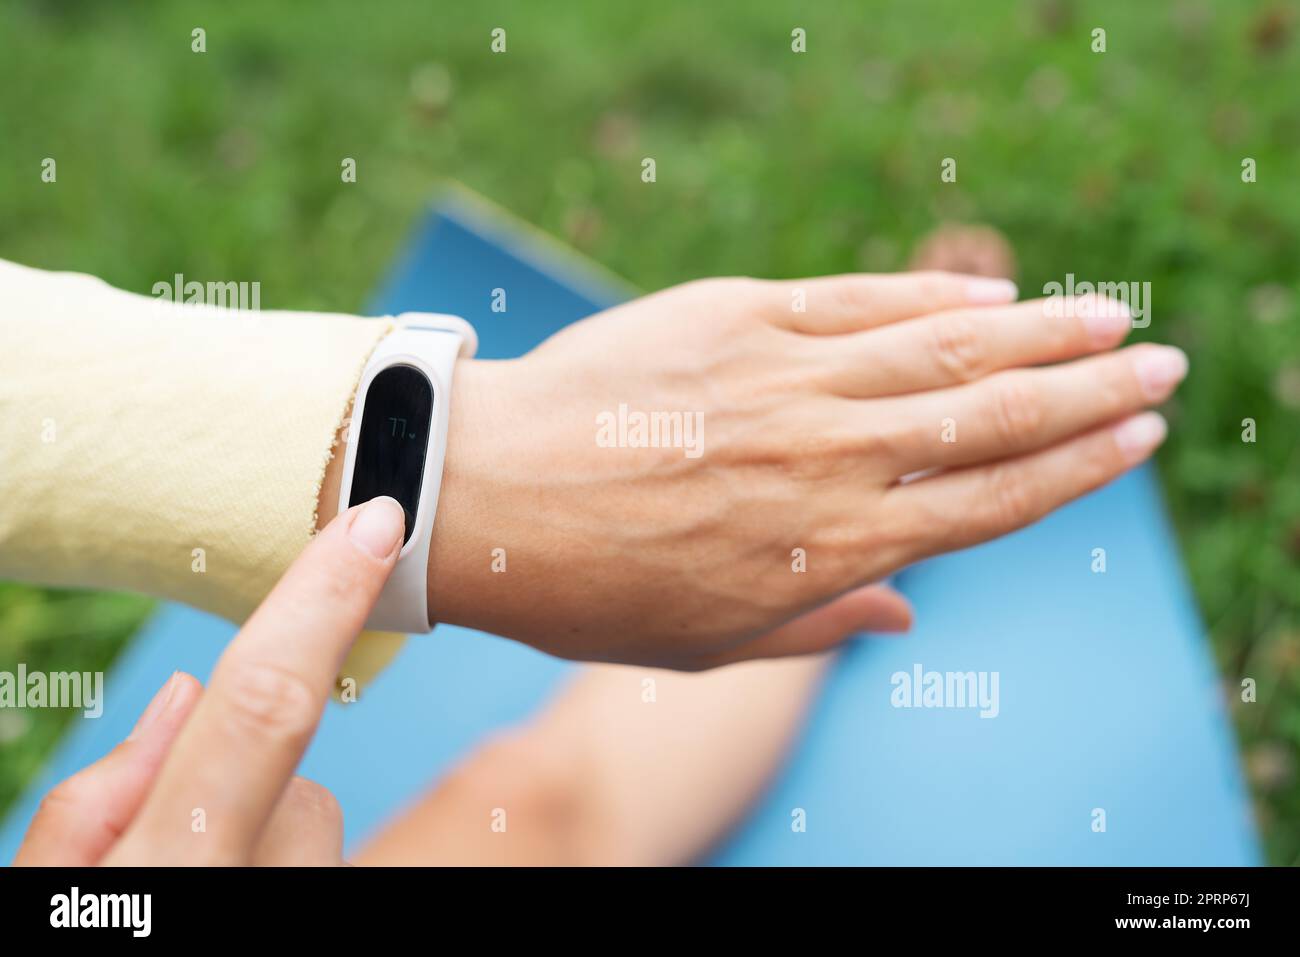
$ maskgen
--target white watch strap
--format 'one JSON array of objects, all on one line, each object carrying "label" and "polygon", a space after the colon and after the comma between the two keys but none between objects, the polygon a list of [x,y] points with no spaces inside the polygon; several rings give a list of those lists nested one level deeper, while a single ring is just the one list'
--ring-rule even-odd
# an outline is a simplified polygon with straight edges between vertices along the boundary
[{"label": "white watch strap", "polygon": [[473,357],[477,348],[477,335],[470,324],[456,316],[407,312],[395,318],[400,327],[380,341],[363,371],[349,427],[339,505],[340,512],[349,506],[359,431],[363,419],[365,399],[373,378],[385,369],[395,365],[410,365],[422,371],[430,380],[434,393],[431,426],[414,529],[400,552],[398,561],[365,626],[375,630],[424,633],[431,629],[431,613],[428,603],[428,558],[444,465],[449,420],[452,383],[456,359]]}]

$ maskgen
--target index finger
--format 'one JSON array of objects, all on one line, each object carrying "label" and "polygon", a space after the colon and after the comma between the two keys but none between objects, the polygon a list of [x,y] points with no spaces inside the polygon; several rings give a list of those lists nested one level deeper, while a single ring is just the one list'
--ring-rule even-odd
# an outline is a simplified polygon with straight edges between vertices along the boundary
[{"label": "index finger", "polygon": [[234,863],[246,859],[314,733],[346,652],[362,628],[394,565],[403,537],[404,512],[392,498],[382,497],[353,508],[336,517],[305,549],[222,655],[203,698],[174,745],[151,794],[121,845],[122,856],[157,860],[160,853],[172,862]]}]

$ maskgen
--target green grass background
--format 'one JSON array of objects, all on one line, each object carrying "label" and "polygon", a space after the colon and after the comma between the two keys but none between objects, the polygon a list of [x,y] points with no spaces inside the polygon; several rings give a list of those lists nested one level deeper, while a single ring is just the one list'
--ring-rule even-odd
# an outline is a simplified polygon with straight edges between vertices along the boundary
[{"label": "green grass background", "polygon": [[[444,177],[461,180],[648,290],[704,274],[792,275],[903,267],[916,240],[941,220],[988,221],[1016,244],[1024,291],[1074,275],[1153,283],[1153,325],[1136,337],[1177,343],[1190,352],[1193,372],[1169,411],[1173,433],[1158,462],[1226,687],[1271,862],[1300,863],[1300,428],[1300,321],[1296,304],[1300,213],[1300,28],[1293,4],[1263,0],[893,2],[421,3],[46,2],[9,0],[0,7],[0,256],[39,267],[87,271],[140,293],[180,270],[190,278],[261,281],[263,306],[358,311]],[[142,598],[0,585],[0,669],[104,669],[151,609]],[[0,808],[11,802],[54,744],[69,713],[0,711]],[[1241,705],[1236,688],[1243,676],[1258,681],[1258,702]],[[358,183],[340,184],[340,159],[358,160]],[[940,183],[939,162],[958,159],[958,184]],[[39,182],[42,158],[57,158],[58,184]],[[507,54],[488,51],[492,28],[507,29]],[[657,159],[658,183],[641,183],[640,159]],[[806,28],[808,53],[791,53],[790,30]],[[1258,161],[1258,183],[1241,182],[1242,158]],[[191,53],[192,28],[207,29],[207,53]],[[1092,28],[1107,30],[1107,53],[1090,52]],[[1244,417],[1258,421],[1258,442],[1240,441]]]}]

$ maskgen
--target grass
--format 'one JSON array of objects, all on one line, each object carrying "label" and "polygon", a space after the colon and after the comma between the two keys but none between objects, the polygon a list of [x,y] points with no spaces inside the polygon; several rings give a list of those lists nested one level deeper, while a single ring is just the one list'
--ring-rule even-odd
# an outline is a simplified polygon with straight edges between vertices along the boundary
[{"label": "grass", "polygon": [[[915,241],[939,220],[986,221],[1002,229],[1018,248],[1022,290],[1065,277],[1152,282],[1153,323],[1137,337],[1177,343],[1191,353],[1193,373],[1169,411],[1173,432],[1159,464],[1192,579],[1227,688],[1271,862],[1300,863],[1300,317],[1297,312],[1300,25],[1286,2],[879,2],[566,3],[221,4],[10,1],[0,8],[0,256],[35,266],[86,271],[138,292],[179,271],[190,277],[260,280],[263,306],[357,311],[443,178],[460,179],[647,289],[706,274],[791,275],[902,267]],[[144,599],[0,586],[0,668],[104,668],[150,609]],[[11,802],[58,737],[64,714],[0,712],[0,808]],[[1243,705],[1235,692],[1243,676],[1258,681],[1258,701]],[[357,159],[358,183],[340,185],[341,158]],[[940,183],[942,158],[958,159],[958,183]],[[489,52],[492,28],[507,28],[507,54]],[[58,160],[57,185],[39,181],[44,156]],[[789,51],[793,26],[807,30],[807,54]],[[641,159],[657,161],[655,186],[640,182]],[[1107,30],[1107,52],[1090,51],[1092,28]],[[206,29],[207,53],[191,52],[192,28]],[[1258,182],[1242,183],[1242,158],[1257,161]],[[1255,419],[1258,441],[1242,442],[1242,419]]]}]

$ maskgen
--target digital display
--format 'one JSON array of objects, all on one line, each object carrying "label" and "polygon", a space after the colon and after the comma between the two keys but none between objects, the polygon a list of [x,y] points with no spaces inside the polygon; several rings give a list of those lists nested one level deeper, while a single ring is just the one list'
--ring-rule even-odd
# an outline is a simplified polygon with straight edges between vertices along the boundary
[{"label": "digital display", "polygon": [[391,496],[403,506],[406,519],[404,545],[413,533],[432,419],[434,396],[432,384],[424,374],[411,366],[395,365],[380,372],[372,381],[366,394],[349,501],[349,505],[356,505],[382,495]]}]

